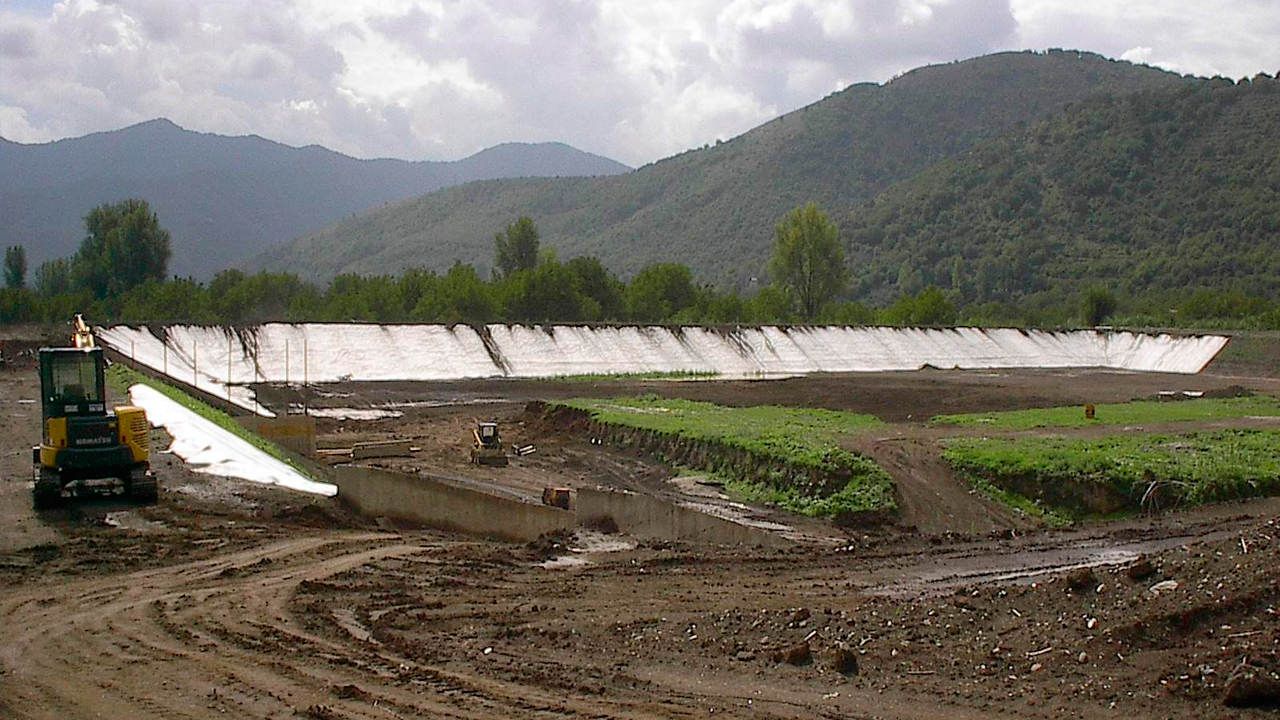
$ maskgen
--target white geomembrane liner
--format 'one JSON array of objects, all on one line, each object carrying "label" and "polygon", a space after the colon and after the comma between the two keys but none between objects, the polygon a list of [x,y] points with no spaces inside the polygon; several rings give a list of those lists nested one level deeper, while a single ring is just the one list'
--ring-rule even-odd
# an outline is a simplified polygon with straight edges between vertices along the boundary
[{"label": "white geomembrane liner", "polygon": [[129,390],[132,404],[145,410],[150,424],[164,428],[174,438],[169,450],[183,459],[192,470],[209,474],[239,478],[259,483],[277,485],[294,490],[331,497],[337,495],[337,487],[331,484],[312,481],[284,463],[251,445],[244,440],[180,405],[153,388],[136,383]]},{"label": "white geomembrane liner", "polygon": [[468,325],[272,324],[240,329],[200,326],[168,326],[163,342],[144,327],[118,326],[96,330],[100,341],[124,355],[213,395],[268,416],[244,382],[308,383],[391,380],[424,381],[495,377],[535,378],[568,375],[674,372],[714,373],[725,378],[784,376],[818,372],[866,372],[920,369],[926,365],[946,369],[1039,368],[1093,368],[1193,374],[1201,371],[1228,342],[1227,336],[1151,334],[1101,330],[1054,331],[965,328],[942,329],[828,326],[715,328],[648,326],[515,325],[491,324],[478,330]]}]

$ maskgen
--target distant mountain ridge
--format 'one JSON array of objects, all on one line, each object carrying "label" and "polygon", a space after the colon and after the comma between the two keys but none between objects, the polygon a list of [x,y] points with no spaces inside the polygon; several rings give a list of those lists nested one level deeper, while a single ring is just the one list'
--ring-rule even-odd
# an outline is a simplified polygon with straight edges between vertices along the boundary
[{"label": "distant mountain ridge", "polygon": [[256,136],[232,137],[186,130],[164,118],[120,129],[31,146],[0,139],[0,231],[5,245],[25,244],[30,265],[75,252],[83,235],[82,217],[94,206],[135,196],[147,199],[173,235],[174,251],[170,272],[203,278],[301,234],[377,206],[457,184],[495,178],[613,175],[630,171],[626,165],[558,143],[506,143],[454,162],[357,159],[313,144],[299,149]]},{"label": "distant mountain ridge", "polygon": [[889,187],[1010,131],[1054,115],[1093,96],[1182,86],[1197,81],[1166,71],[1072,50],[1044,53],[1010,52],[913,70],[883,85],[860,83],[713,147],[688,151],[621,176],[601,178],[488,181],[454,187],[348,219],[263,254],[251,266],[293,271],[319,281],[341,273],[395,273],[412,266],[443,269],[457,259],[484,268],[492,262],[492,233],[521,215],[530,215],[540,229],[544,245],[557,248],[562,259],[585,253],[627,276],[656,261],[688,263],[700,280],[750,290],[752,278],[762,277],[776,223],[790,208],[814,200],[838,221]]}]

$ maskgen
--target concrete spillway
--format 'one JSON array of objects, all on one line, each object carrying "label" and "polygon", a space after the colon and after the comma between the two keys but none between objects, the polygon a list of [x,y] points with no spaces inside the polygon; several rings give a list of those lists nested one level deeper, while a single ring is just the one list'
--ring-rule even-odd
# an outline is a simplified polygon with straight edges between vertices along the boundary
[{"label": "concrete spillway", "polygon": [[242,385],[255,382],[331,382],[345,380],[452,380],[486,377],[548,377],[564,375],[692,371],[731,377],[783,376],[819,372],[864,372],[917,369],[927,366],[964,369],[1097,367],[1135,371],[1197,373],[1229,342],[1227,337],[1208,335],[1187,336],[1087,330],[1059,331],[963,328],[941,329],[867,327],[745,327],[729,328],[620,326],[432,325],[309,324],[274,323],[247,328],[171,325],[158,336],[146,327],[115,326],[96,330],[102,343],[142,364],[249,409],[256,408],[251,391]]}]

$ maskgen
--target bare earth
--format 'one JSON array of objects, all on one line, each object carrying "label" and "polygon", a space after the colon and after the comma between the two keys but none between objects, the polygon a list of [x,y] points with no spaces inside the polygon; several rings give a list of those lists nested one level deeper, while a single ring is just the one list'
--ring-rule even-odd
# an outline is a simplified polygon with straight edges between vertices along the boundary
[{"label": "bare earth", "polygon": [[[161,502],[145,509],[104,498],[37,515],[29,509],[30,449],[40,429],[35,372],[12,364],[0,372],[3,449],[0,489],[0,717],[547,718],[565,717],[688,718],[1157,718],[1276,717],[1276,690],[1265,683],[1280,667],[1280,499],[1267,499],[1059,531],[1047,530],[972,495],[942,465],[923,419],[937,413],[1127,400],[1169,390],[1280,392],[1280,380],[1233,373],[1172,376],[1096,372],[894,373],[756,382],[476,382],[441,384],[351,384],[293,397],[293,391],[264,389],[263,398],[277,407],[292,399],[335,408],[411,402],[401,418],[369,422],[322,420],[322,445],[338,447],[363,438],[409,437],[420,450],[387,466],[500,483],[514,494],[533,494],[548,485],[612,484],[660,494],[718,493],[714,486],[672,482],[675,471],[636,451],[592,445],[590,438],[525,410],[528,401],[579,395],[657,393],[734,404],[770,403],[829,407],[875,413],[890,423],[884,431],[848,441],[884,464],[900,483],[903,515],[898,526],[850,532],[758,507],[750,515],[791,525],[799,544],[787,549],[735,548],[652,542],[587,532],[520,546],[354,516],[334,501],[193,473],[172,455],[157,456]],[[538,452],[497,471],[466,466],[466,426],[475,416],[499,418],[509,441],[534,444]],[[1233,698],[1272,706],[1240,709],[1224,705],[1229,683]],[[1150,591],[1168,579],[1177,589]]]}]

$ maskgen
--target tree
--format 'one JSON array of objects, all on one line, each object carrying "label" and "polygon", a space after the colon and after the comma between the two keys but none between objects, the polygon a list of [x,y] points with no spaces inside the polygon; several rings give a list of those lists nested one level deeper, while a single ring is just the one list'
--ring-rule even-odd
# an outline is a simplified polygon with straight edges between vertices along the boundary
[{"label": "tree", "polygon": [[[621,320],[625,312],[625,303],[623,295],[625,286],[606,270],[597,257],[576,257],[564,265],[574,276],[577,289],[589,302],[584,304],[584,319],[593,320]],[[591,308],[597,312],[586,311],[587,306]]]},{"label": "tree", "polygon": [[38,266],[35,272],[35,282],[36,290],[43,296],[48,297],[73,291],[73,278],[71,264],[67,258],[56,258],[45,262]]},{"label": "tree", "polygon": [[170,233],[162,227],[146,200],[130,199],[114,204],[104,204],[93,209],[84,219],[87,233],[72,263],[77,283],[100,298],[118,295],[150,279],[161,280],[165,278],[172,250]]},{"label": "tree", "polygon": [[905,326],[918,326],[927,325],[934,326],[953,325],[956,321],[958,313],[954,304],[937,286],[928,286],[916,296],[904,295],[882,313],[882,317],[887,324]]},{"label": "tree", "polygon": [[4,275],[5,287],[13,289],[20,289],[25,287],[26,283],[27,264],[25,247],[20,245],[7,247],[4,259]]},{"label": "tree", "polygon": [[1081,306],[1082,318],[1085,325],[1091,327],[1098,326],[1114,313],[1117,307],[1117,299],[1112,292],[1102,287],[1093,287],[1086,291],[1082,299]]},{"label": "tree", "polygon": [[583,319],[583,297],[577,288],[576,277],[570,269],[556,260],[553,254],[546,254],[534,269],[519,272],[509,278],[505,311],[508,318],[521,321],[536,322],[575,322]]},{"label": "tree", "polygon": [[519,271],[533,269],[538,263],[539,233],[532,220],[527,216],[522,216],[514,223],[507,226],[505,230],[495,235],[495,261],[503,277],[508,277]]},{"label": "tree", "polygon": [[843,248],[840,243],[838,227],[813,202],[790,212],[776,228],[773,256],[769,264],[769,272],[772,280],[786,288],[795,300],[800,317],[806,321],[814,318],[825,303],[832,299],[844,289],[848,277]]},{"label": "tree", "polygon": [[480,324],[495,321],[498,317],[498,309],[490,288],[479,277],[474,267],[456,261],[450,270],[433,285],[431,292],[423,294],[413,312],[415,319],[431,322]]},{"label": "tree", "polygon": [[692,280],[692,275],[688,267],[673,263],[658,263],[644,268],[628,286],[625,295],[629,316],[634,320],[642,322],[657,322],[668,321],[682,310],[694,304],[697,299],[697,291]]}]

